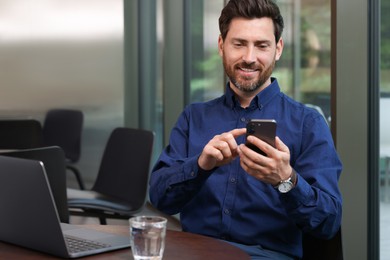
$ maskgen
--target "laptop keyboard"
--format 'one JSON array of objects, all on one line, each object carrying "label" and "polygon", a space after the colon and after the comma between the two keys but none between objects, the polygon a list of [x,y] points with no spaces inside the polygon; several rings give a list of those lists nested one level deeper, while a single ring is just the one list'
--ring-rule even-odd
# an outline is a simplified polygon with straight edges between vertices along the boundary
[{"label": "laptop keyboard", "polygon": [[65,238],[68,246],[69,251],[72,253],[74,253],[86,251],[110,247],[110,245],[108,244],[100,243],[95,241],[82,239],[73,237],[66,236]]}]

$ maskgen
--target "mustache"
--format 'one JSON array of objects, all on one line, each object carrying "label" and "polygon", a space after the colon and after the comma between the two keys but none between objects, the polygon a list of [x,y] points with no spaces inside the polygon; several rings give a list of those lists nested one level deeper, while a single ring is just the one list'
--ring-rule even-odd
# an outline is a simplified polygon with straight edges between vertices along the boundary
[{"label": "mustache", "polygon": [[256,63],[255,62],[251,63],[242,62],[237,64],[236,63],[235,68],[238,69],[242,68],[245,69],[258,70],[262,71],[262,68],[260,66],[256,65]]}]

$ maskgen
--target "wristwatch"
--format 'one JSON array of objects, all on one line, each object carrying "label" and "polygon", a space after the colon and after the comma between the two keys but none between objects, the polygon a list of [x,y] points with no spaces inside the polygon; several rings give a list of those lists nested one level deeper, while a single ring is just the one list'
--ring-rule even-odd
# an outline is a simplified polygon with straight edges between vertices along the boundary
[{"label": "wristwatch", "polygon": [[296,173],[293,168],[292,171],[292,172],[290,177],[286,180],[282,180],[275,188],[277,188],[280,193],[286,193],[288,192],[295,187],[296,183],[297,175],[296,177]]}]

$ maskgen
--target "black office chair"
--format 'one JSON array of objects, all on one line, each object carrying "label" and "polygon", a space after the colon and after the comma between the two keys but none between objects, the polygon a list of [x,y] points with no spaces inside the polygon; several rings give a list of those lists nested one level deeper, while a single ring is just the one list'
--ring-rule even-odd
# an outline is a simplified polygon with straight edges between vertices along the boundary
[{"label": "black office chair", "polygon": [[94,217],[98,217],[101,224],[106,224],[106,218],[112,218],[127,219],[136,213],[142,210],[146,200],[150,166],[154,137],[153,132],[146,130],[120,127],[113,130],[107,142],[101,162],[97,178],[91,190],[87,191],[86,190],[68,189],[68,204],[71,215],[77,215]]},{"label": "black office chair", "polygon": [[47,176],[54,199],[57,209],[58,214],[61,222],[69,223],[69,213],[67,204],[66,187],[66,179],[65,160],[64,153],[61,148],[57,146],[51,147],[46,147],[31,149],[20,150],[8,152],[4,152],[0,153],[0,155],[41,161],[44,165]]},{"label": "black office chair", "polygon": [[34,119],[2,119],[0,122],[0,149],[10,150],[19,149],[26,149],[38,147],[42,146],[42,127],[40,122]]},{"label": "black office chair", "polygon": [[341,233],[341,228],[333,238],[329,240],[319,239],[307,234],[303,234],[303,256],[302,260],[343,260],[342,238]]},{"label": "black office chair", "polygon": [[83,112],[79,110],[65,109],[51,109],[46,114],[43,126],[43,140],[44,146],[58,146],[62,148],[65,154],[66,162],[67,160],[66,168],[74,173],[80,189],[86,189],[82,179],[80,171],[73,165],[79,161],[81,153],[81,142],[83,123]]}]

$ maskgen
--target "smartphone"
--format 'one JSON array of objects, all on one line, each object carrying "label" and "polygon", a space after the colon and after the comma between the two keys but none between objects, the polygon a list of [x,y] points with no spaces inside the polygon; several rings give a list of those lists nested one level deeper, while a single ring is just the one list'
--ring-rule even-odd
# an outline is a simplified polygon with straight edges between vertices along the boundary
[{"label": "smartphone", "polygon": [[[253,135],[274,147],[275,147],[275,140],[277,124],[276,120],[272,119],[252,119],[247,123],[246,130],[247,128],[246,136]],[[246,142],[246,145],[253,150],[263,155],[267,155],[266,154],[253,144]]]}]

